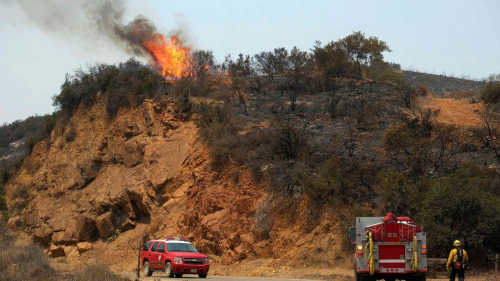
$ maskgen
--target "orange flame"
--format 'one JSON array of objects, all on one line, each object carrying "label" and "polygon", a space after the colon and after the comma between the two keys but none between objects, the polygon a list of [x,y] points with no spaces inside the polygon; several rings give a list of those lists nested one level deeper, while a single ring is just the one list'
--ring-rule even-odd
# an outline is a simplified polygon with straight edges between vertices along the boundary
[{"label": "orange flame", "polygon": [[165,42],[164,36],[160,34],[153,34],[153,40],[143,42],[142,44],[154,59],[154,63],[162,69],[162,74],[167,77],[172,77],[179,78],[187,76],[190,74],[191,57],[190,52],[190,48],[182,46],[182,42],[177,35],[171,36],[169,42]]}]

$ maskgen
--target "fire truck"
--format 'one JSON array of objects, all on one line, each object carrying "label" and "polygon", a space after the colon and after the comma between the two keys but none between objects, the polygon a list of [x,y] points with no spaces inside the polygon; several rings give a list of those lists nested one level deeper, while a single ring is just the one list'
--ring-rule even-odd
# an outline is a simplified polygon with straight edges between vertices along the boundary
[{"label": "fire truck", "polygon": [[384,217],[356,217],[356,222],[355,227],[351,228],[350,236],[352,244],[355,245],[354,262],[354,268],[356,281],[371,281],[383,279],[387,281],[401,280],[414,281],[425,281],[427,270],[427,258],[426,235],[421,226],[408,217],[398,217],[393,214],[389,213]]}]

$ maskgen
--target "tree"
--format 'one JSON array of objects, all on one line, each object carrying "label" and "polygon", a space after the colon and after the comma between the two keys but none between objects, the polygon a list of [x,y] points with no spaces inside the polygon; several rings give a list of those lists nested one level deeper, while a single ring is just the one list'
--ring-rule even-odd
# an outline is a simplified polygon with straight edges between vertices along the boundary
[{"label": "tree", "polygon": [[301,51],[295,46],[290,53],[289,58],[288,56],[290,71],[288,74],[288,78],[289,82],[286,91],[286,93],[290,100],[290,106],[292,112],[296,109],[296,102],[302,87],[302,80],[306,77],[310,70],[311,58],[307,52]]},{"label": "tree", "polygon": [[385,42],[380,40],[376,37],[372,37],[366,38],[362,32],[358,31],[338,41],[339,45],[349,57],[352,61],[356,63],[358,71],[358,75],[363,76],[362,65],[366,65],[370,62],[374,61],[383,60],[383,51],[391,52],[390,48],[389,48]]},{"label": "tree", "polygon": [[436,173],[441,166],[453,158],[458,152],[458,148],[460,144],[460,137],[458,127],[440,123],[435,120],[440,110],[435,110],[427,109],[416,112],[417,117],[406,123],[395,124],[389,127],[384,134],[384,141],[387,155],[401,167],[406,170],[412,171],[414,175],[423,175],[426,170],[432,170]]},{"label": "tree", "polygon": [[498,163],[500,163],[500,142],[498,138],[500,135],[500,128],[495,124],[498,124],[496,117],[492,112],[491,108],[486,108],[480,113],[480,117],[483,123],[483,127],[487,134],[483,137],[483,141],[487,147],[491,148],[494,152]]},{"label": "tree", "polygon": [[194,69],[192,71],[192,75],[195,74],[197,75],[202,71],[208,68],[208,69],[212,69],[215,65],[215,58],[212,51],[201,50],[197,50],[192,53],[192,66],[190,66]]},{"label": "tree", "polygon": [[331,42],[324,46],[326,47],[321,47],[321,42],[316,40],[314,47],[310,50],[312,50],[315,62],[318,67],[322,72],[324,76],[326,82],[333,77],[340,77],[350,75],[353,69],[350,65],[349,58],[348,54],[344,50],[339,42]]},{"label": "tree", "polygon": [[247,86],[247,82],[245,78],[251,75],[253,70],[251,66],[251,60],[249,55],[244,56],[243,54],[239,54],[236,61],[233,60],[230,55],[226,56],[224,64],[226,65],[229,74],[231,78],[231,86],[233,91],[237,93],[241,91]]},{"label": "tree", "polygon": [[283,47],[281,48],[275,48],[274,51],[274,68],[275,74],[281,74],[286,72],[289,68],[289,62],[288,57],[289,55],[287,50]]},{"label": "tree", "polygon": [[274,54],[270,52],[262,52],[259,54],[254,55],[253,60],[254,63],[256,68],[261,72],[267,74],[270,80],[272,81],[274,77],[275,72],[274,65],[275,57],[274,59]]},{"label": "tree", "polygon": [[[490,191],[498,173],[489,169],[481,169],[477,167],[461,168],[446,178],[432,181],[426,192],[420,212],[415,216],[416,220],[424,226],[429,236],[434,238],[428,241],[429,255],[435,257],[441,257],[448,254],[451,240],[463,239],[467,245],[468,253],[477,257],[476,263],[484,262],[489,254],[498,253],[500,246],[497,237],[500,230],[500,209],[498,208],[500,201],[498,197]],[[491,176],[491,172],[497,175]]]}]

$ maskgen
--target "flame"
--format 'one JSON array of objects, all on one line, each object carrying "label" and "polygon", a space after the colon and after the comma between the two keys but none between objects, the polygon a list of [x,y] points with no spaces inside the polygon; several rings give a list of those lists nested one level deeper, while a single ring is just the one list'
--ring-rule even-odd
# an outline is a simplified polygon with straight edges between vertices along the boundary
[{"label": "flame", "polygon": [[150,53],[153,58],[156,65],[160,67],[164,76],[169,77],[181,78],[190,75],[191,57],[190,48],[182,46],[182,42],[177,35],[172,36],[169,38],[169,42],[166,42],[164,36],[160,34],[153,34],[150,40],[142,42],[142,44],[146,50]]}]

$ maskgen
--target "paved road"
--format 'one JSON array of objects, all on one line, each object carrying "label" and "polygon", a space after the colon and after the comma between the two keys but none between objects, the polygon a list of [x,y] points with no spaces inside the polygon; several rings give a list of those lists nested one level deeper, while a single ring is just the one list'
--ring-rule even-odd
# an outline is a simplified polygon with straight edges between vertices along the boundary
[{"label": "paved road", "polygon": [[[141,275],[140,281],[178,281],[187,280],[192,281],[196,280],[201,281],[201,280],[214,281],[259,281],[263,280],[276,281],[317,281],[319,280],[307,279],[301,279],[279,278],[271,278],[249,277],[234,277],[216,276],[212,276],[208,275],[207,278],[203,279],[200,278],[196,275],[188,275],[184,277],[180,278],[168,278],[164,275],[165,274],[161,275],[157,273],[150,277],[145,277]],[[126,276],[132,279],[136,276],[131,274],[126,274]]]}]

